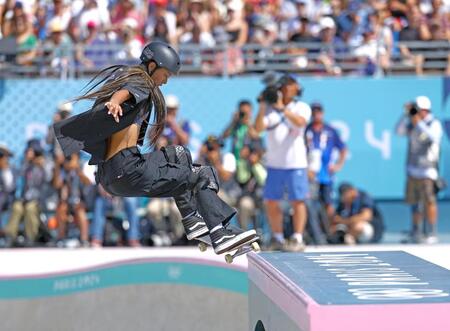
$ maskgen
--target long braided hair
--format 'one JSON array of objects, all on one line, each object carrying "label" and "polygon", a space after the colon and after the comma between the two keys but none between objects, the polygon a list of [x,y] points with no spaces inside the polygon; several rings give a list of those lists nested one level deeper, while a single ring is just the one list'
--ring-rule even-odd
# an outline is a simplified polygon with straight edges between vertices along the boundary
[{"label": "long braided hair", "polygon": [[[150,109],[150,113],[152,112],[151,108],[152,102],[155,109],[151,126],[151,130],[148,130],[147,137],[151,145],[155,145],[163,130],[166,114],[166,110],[165,101],[160,89],[156,85],[144,66],[140,65],[131,66],[121,65],[113,65],[102,70],[84,86],[89,89],[82,95],[72,100],[77,101],[90,99],[95,101],[94,108],[98,105],[102,105],[108,101],[116,91],[120,90],[126,83],[131,83],[136,86],[142,87],[150,92],[147,101],[146,108]],[[100,88],[96,89],[101,83],[105,83]]]}]

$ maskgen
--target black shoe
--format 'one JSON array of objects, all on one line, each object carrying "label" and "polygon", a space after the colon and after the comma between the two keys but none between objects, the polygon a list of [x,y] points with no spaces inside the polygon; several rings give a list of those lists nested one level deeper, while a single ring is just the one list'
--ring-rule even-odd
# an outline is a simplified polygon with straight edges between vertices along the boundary
[{"label": "black shoe", "polygon": [[216,254],[221,254],[227,251],[233,250],[235,248],[247,242],[251,241],[257,236],[255,230],[244,231],[240,229],[235,229],[231,230],[226,228],[222,228],[217,230],[210,234],[212,245]]},{"label": "black shoe", "polygon": [[182,220],[182,221],[188,241],[202,236],[208,233],[208,231],[209,231],[203,218],[198,212],[195,212],[195,213],[183,219]]}]

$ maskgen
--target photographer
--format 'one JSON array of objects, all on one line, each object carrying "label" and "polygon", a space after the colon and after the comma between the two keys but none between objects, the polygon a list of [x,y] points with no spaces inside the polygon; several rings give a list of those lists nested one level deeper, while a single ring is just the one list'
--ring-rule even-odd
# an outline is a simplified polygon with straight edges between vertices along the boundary
[{"label": "photographer", "polygon": [[19,185],[16,194],[17,199],[13,202],[11,213],[7,224],[4,230],[7,240],[7,246],[11,246],[16,239],[19,233],[19,227],[22,220],[25,222],[25,229],[26,245],[29,246],[33,245],[38,235],[40,220],[40,213],[42,201],[41,191],[46,181],[46,176],[44,166],[45,161],[44,156],[44,151],[38,139],[30,139],[27,144],[20,171]]},{"label": "photographer", "polygon": [[67,118],[71,116],[73,108],[72,103],[68,102],[61,102],[58,106],[56,111],[53,116],[53,120],[51,125],[50,125],[47,133],[46,142],[50,146],[50,151],[53,156],[58,155],[62,155],[61,148],[56,140],[54,130],[52,129],[52,125]]},{"label": "photographer", "polygon": [[241,100],[238,104],[238,109],[233,115],[232,121],[227,127],[222,134],[222,139],[227,139],[225,138],[231,137],[232,141],[232,153],[238,161],[240,157],[240,152],[244,145],[246,140],[251,139],[258,139],[258,134],[253,127],[251,122],[252,118],[252,106],[249,100]]},{"label": "photographer", "polygon": [[80,231],[80,242],[82,246],[89,247],[88,234],[89,236],[89,224],[87,216],[86,200],[87,194],[85,187],[92,185],[91,181],[83,171],[80,160],[80,155],[75,153],[65,158],[62,156],[57,156],[53,172],[52,185],[57,190],[59,200],[55,214],[58,226],[58,239],[61,244],[66,239],[67,225],[72,218]]},{"label": "photographer", "polygon": [[427,96],[418,96],[414,102],[406,105],[404,114],[399,121],[396,128],[396,134],[408,137],[407,177],[408,176],[406,188],[406,202],[411,205],[413,224],[411,238],[413,242],[421,242],[420,226],[423,219],[423,209],[424,209],[429,228],[426,232],[425,242],[430,243],[437,243],[436,229],[437,215],[436,190],[439,177],[438,168],[440,149],[440,145],[442,134],[442,127],[439,121],[432,116],[431,111],[431,102]]},{"label": "photographer", "polygon": [[16,177],[14,169],[11,166],[9,160],[13,155],[13,154],[6,145],[0,145],[0,226],[2,223],[2,219],[1,217],[3,212],[8,210],[11,206],[14,199],[14,195],[16,188],[16,182],[15,184]]},{"label": "photographer", "polygon": [[237,202],[238,214],[238,220],[241,228],[247,229],[250,221],[253,220],[253,224],[255,228],[262,225],[256,223],[256,218],[258,211],[262,211],[264,209],[263,202],[263,196],[262,192],[267,175],[267,171],[262,163],[262,158],[264,151],[261,140],[252,140],[246,141],[240,152],[240,159],[237,160],[237,165],[235,178],[241,190],[241,192]]},{"label": "photographer", "polygon": [[236,171],[236,157],[231,153],[222,154],[221,150],[224,146],[223,140],[211,134],[206,140],[200,150],[200,154],[197,163],[199,163],[208,166],[213,166],[217,171],[218,177],[219,175],[220,187],[219,196],[226,202],[231,205],[235,205],[240,194],[240,190],[234,178],[234,175]]},{"label": "photographer", "polygon": [[[302,88],[293,76],[286,74],[279,79],[275,85],[270,85],[263,91],[258,99],[259,105],[259,111],[255,123],[255,128],[258,132],[267,131],[267,139],[266,162],[268,173],[264,193],[265,204],[273,235],[273,250],[284,249],[295,251],[300,251],[304,249],[303,236],[306,220],[306,208],[304,202],[308,194],[307,157],[304,135],[305,128],[311,117],[311,110],[308,104],[295,100],[302,94]],[[283,233],[283,213],[278,202],[283,199],[286,190],[293,210],[293,222],[294,234],[287,245]]]},{"label": "photographer", "polygon": [[343,183],[338,187],[339,196],[337,208],[331,224],[329,242],[335,244],[339,244],[344,243],[350,245],[368,243],[375,243],[380,241],[383,235],[384,227],[383,218],[371,196],[365,192],[348,183]]}]

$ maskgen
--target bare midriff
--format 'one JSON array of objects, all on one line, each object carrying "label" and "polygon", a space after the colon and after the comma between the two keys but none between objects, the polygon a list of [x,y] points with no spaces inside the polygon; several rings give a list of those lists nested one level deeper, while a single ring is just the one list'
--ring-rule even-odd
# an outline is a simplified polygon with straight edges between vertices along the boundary
[{"label": "bare midriff", "polygon": [[140,126],[133,124],[112,135],[108,140],[107,145],[107,149],[105,157],[105,161],[109,159],[122,150],[126,148],[132,147],[137,145],[137,141],[139,136],[139,132]]}]

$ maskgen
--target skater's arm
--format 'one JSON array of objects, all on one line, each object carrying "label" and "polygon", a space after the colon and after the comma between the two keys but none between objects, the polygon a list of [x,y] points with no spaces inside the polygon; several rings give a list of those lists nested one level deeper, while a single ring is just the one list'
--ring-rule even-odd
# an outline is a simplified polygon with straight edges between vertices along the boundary
[{"label": "skater's arm", "polygon": [[131,93],[127,90],[123,89],[114,93],[109,101],[105,103],[105,105],[108,109],[108,114],[111,114],[114,118],[114,119],[118,124],[119,120],[119,116],[123,116],[123,111],[121,105],[123,103],[131,98]]}]

